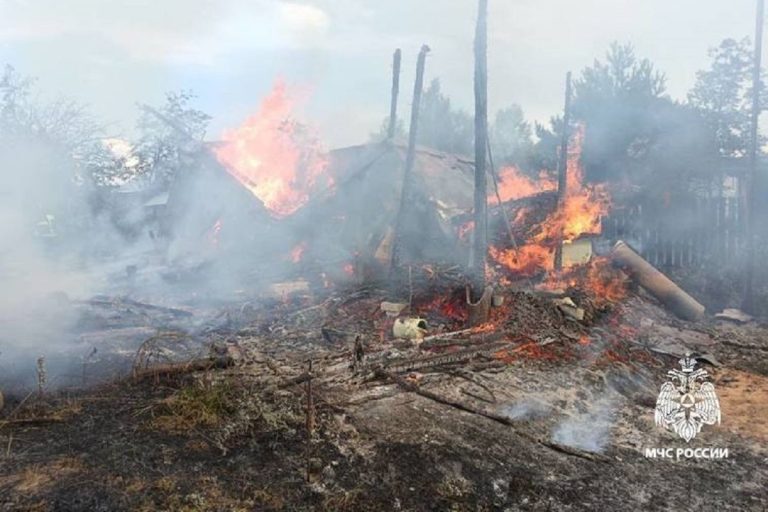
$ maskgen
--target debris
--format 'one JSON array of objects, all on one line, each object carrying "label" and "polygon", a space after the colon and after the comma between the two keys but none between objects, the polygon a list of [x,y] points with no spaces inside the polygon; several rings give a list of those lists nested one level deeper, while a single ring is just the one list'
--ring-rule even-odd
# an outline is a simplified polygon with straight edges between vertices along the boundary
[{"label": "debris", "polygon": [[408,318],[395,320],[393,327],[393,334],[395,338],[410,340],[423,340],[427,332],[427,324],[425,319],[416,317],[418,318]]},{"label": "debris", "polygon": [[747,323],[753,320],[752,316],[738,309],[734,308],[726,308],[721,312],[714,315],[716,319],[717,318],[723,320],[732,321],[738,323]]},{"label": "debris", "polygon": [[449,353],[404,360],[400,359],[387,362],[384,366],[388,371],[400,372],[457,363],[465,362],[480,357],[492,358],[494,354],[509,343],[495,342]]},{"label": "debris", "polygon": [[[451,399],[421,388],[413,382],[402,377],[380,370],[376,374],[381,378],[385,378],[395,382],[404,389],[441,404],[450,406],[466,412],[478,415],[514,428],[515,424],[512,420],[505,416],[479,409],[471,405]],[[564,446],[558,443],[538,438],[521,430],[515,429],[515,433],[528,440],[564,454],[583,458],[595,462],[607,462],[607,459],[603,456],[580,450],[581,449]]]},{"label": "debris", "polygon": [[634,280],[671,310],[674,314],[683,319],[693,321],[701,319],[705,312],[705,307],[680,288],[666,276],[639,255],[622,241],[618,241],[613,248],[611,254],[614,261],[626,269]]},{"label": "debris", "polygon": [[487,286],[484,291],[480,299],[476,302],[472,304],[470,297],[470,290],[467,286],[466,293],[466,300],[469,312],[468,317],[468,325],[471,327],[475,327],[483,324],[488,321],[489,313],[493,295],[494,288],[491,286]]},{"label": "debris", "polygon": [[160,313],[166,313],[176,317],[182,317],[186,318],[194,316],[191,312],[179,309],[155,305],[137,301],[126,297],[117,297],[111,298],[102,296],[98,296],[85,301],[80,301],[79,303],[96,306],[113,307],[118,308],[127,306],[153,311]]},{"label": "debris", "polygon": [[269,288],[269,292],[268,295],[273,298],[283,299],[291,296],[305,294],[305,295],[310,293],[310,286],[308,281],[304,280],[297,280],[295,281],[291,281],[272,284]]},{"label": "debris", "polygon": [[475,329],[469,328],[456,331],[449,332],[431,335],[423,338],[423,341],[426,342],[439,339],[443,340],[460,336],[473,333]]},{"label": "debris", "polygon": [[0,421],[0,428],[7,426],[31,426],[46,425],[52,423],[59,423],[63,422],[63,418],[56,416],[46,416],[44,417],[24,418],[9,420]]},{"label": "debris", "polygon": [[353,367],[356,371],[364,362],[365,355],[364,351],[364,347],[360,336],[359,335],[355,337],[354,348],[354,354]]},{"label": "debris", "polygon": [[154,366],[149,368],[139,369],[134,368],[133,377],[135,381],[140,381],[149,378],[153,378],[157,379],[162,376],[178,375],[208,370],[215,368],[227,368],[233,366],[234,360],[229,356],[224,357],[200,359],[182,363],[167,364]]},{"label": "debris", "polygon": [[381,310],[385,312],[388,316],[392,317],[396,317],[409,305],[404,303],[394,303],[385,301],[381,303]]},{"label": "debris", "polygon": [[720,367],[723,365],[711,354],[702,354],[695,356],[697,360],[706,362],[716,367]]},{"label": "debris", "polygon": [[553,303],[557,306],[559,310],[569,317],[578,321],[583,321],[585,314],[585,310],[578,307],[570,297],[566,297],[558,299],[553,299]]}]

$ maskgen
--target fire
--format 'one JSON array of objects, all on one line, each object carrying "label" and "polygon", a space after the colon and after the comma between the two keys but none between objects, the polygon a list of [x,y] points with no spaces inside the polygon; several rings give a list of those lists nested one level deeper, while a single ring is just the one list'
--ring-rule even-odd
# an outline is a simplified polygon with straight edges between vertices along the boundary
[{"label": "fire", "polygon": [[[569,146],[566,192],[563,199],[558,206],[537,228],[536,234],[524,245],[517,250],[509,248],[491,248],[490,257],[509,271],[517,274],[530,275],[543,271],[552,271],[554,250],[558,243],[573,241],[582,236],[599,234],[601,230],[601,220],[610,210],[610,196],[604,184],[589,185],[584,183],[584,171],[580,161],[584,133],[583,126],[576,130]],[[519,197],[528,193],[556,189],[556,182],[544,178],[538,182],[534,182],[517,172],[510,171],[508,182],[516,187],[515,195],[510,184],[501,199]],[[520,211],[515,219],[515,223],[524,220],[527,213]]]},{"label": "fire", "polygon": [[260,199],[269,211],[276,217],[285,217],[295,212],[308,201],[310,192],[324,179],[327,186],[332,186],[332,181],[326,173],[327,161],[320,149],[319,143],[306,126],[298,122],[295,117],[296,105],[293,94],[282,81],[277,81],[269,95],[263,100],[256,114],[250,117],[238,128],[225,132],[222,138],[223,143],[216,151],[216,155],[228,172]]},{"label": "fire", "polygon": [[586,278],[586,288],[591,291],[598,300],[602,302],[615,302],[620,300],[627,295],[627,281],[626,276],[612,266],[606,257],[601,257],[593,260],[589,265]]},{"label": "fire", "polygon": [[[517,168],[513,166],[503,167],[499,172],[499,194],[502,202],[517,199],[546,191],[556,190],[557,186],[556,180],[550,179],[544,171],[540,172],[538,180],[534,180],[524,174]],[[498,200],[494,192],[489,199],[498,204]]]},{"label": "fire", "polygon": [[516,250],[514,248],[504,249],[500,249],[493,246],[489,247],[489,254],[492,259],[507,269],[517,274],[524,275],[532,275],[541,270],[551,270],[554,264],[553,257],[553,250],[544,245],[525,245]]}]

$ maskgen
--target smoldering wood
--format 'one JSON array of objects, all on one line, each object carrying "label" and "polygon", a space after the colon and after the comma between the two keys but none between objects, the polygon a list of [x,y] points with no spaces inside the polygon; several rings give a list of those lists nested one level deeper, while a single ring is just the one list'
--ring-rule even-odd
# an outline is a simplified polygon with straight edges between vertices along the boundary
[{"label": "smoldering wood", "polygon": [[636,282],[666,306],[673,313],[685,320],[696,321],[702,318],[705,312],[705,307],[684,291],[659,270],[654,267],[622,241],[618,241],[614,246],[611,252],[611,256],[614,262],[623,267]]},{"label": "smoldering wood", "polygon": [[[404,389],[441,404],[445,405],[473,414],[478,415],[513,428],[517,426],[514,420],[502,415],[480,409],[470,404],[449,398],[419,387],[417,384],[410,382],[402,377],[383,370],[378,370],[377,375],[381,378],[391,380]],[[567,446],[534,436],[522,430],[515,429],[516,434],[530,441],[563,454],[582,458],[594,462],[609,462],[606,457]]]},{"label": "smoldering wood", "polygon": [[406,360],[397,360],[388,362],[378,367],[391,372],[402,372],[466,362],[479,357],[492,358],[492,354],[510,344],[507,342],[495,342],[491,343],[487,343],[449,353],[410,359]]},{"label": "smoldering wood", "polygon": [[222,356],[222,357],[198,359],[181,363],[175,363],[155,365],[147,368],[139,369],[134,369],[133,374],[134,381],[139,382],[148,379],[158,379],[162,377],[170,377],[214,369],[222,369],[232,367],[235,363],[234,359],[229,356]]},{"label": "smoldering wood", "polygon": [[487,322],[489,315],[493,294],[493,286],[486,286],[482,294],[479,299],[473,302],[469,290],[467,290],[468,321],[468,325],[473,326],[478,326]]},{"label": "smoldering wood", "polygon": [[389,124],[387,135],[388,140],[394,139],[397,123],[397,111],[399,91],[399,86],[401,62],[401,51],[398,47],[394,53],[393,58],[392,84],[391,97]]}]

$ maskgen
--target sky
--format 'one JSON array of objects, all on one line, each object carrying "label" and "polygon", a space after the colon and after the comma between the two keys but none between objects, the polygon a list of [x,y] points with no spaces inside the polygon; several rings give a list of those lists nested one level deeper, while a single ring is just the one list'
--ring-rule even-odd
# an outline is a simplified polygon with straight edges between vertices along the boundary
[{"label": "sky", "polygon": [[[38,91],[45,97],[65,96],[87,104],[107,128],[110,136],[129,137],[135,124],[138,103],[161,104],[166,91],[189,89],[197,95],[195,106],[214,116],[208,138],[216,139],[225,129],[238,126],[257,106],[279,77],[301,92],[301,117],[315,126],[325,145],[330,148],[365,142],[388,113],[392,54],[396,47],[404,51],[399,108],[401,119],[409,118],[416,55],[424,42],[432,48],[427,61],[426,81],[439,76],[443,89],[456,105],[472,113],[473,36],[477,5],[476,0],[109,0],[0,0],[0,64],[10,64],[23,74],[38,77]],[[754,35],[755,0],[489,0],[489,107],[491,112],[514,103],[520,104],[529,120],[544,121],[562,109],[565,72],[576,73],[604,55],[612,41],[633,43],[638,56],[650,59],[667,76],[668,93],[681,100],[694,82],[696,71],[708,67],[707,51],[726,37],[740,38]]]}]

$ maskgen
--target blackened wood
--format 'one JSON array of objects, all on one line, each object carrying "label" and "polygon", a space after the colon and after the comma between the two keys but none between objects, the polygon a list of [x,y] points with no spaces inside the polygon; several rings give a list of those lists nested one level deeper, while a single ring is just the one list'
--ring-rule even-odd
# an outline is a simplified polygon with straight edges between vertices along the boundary
[{"label": "blackened wood", "polygon": [[401,51],[399,48],[394,52],[393,59],[393,69],[392,82],[391,99],[389,123],[387,137],[390,141],[394,138],[396,130],[397,118],[397,110],[399,91],[400,70],[401,64]]},{"label": "blackened wood", "polygon": [[746,239],[746,246],[747,258],[745,276],[745,285],[742,309],[748,312],[754,312],[754,299],[753,284],[755,261],[755,240],[756,230],[754,225],[755,203],[754,193],[756,181],[759,144],[758,126],[760,110],[760,93],[761,83],[760,79],[764,13],[764,0],[757,0],[756,29],[754,53],[752,93],[752,104],[750,134],[750,159],[749,176],[745,187],[744,232]]},{"label": "blackened wood", "polygon": [[481,297],[485,289],[485,269],[487,253],[487,184],[486,180],[487,114],[487,0],[479,0],[474,48],[475,52],[474,86],[475,100],[475,161],[473,249],[470,260],[470,268],[472,275],[472,299],[476,301]]},{"label": "blackened wood", "polygon": [[[567,177],[568,149],[571,101],[571,72],[566,73],[566,81],[564,107],[563,124],[558,165],[558,207],[563,208],[567,193]],[[556,245],[554,267],[556,271],[562,270],[562,236]]]},{"label": "blackened wood", "polygon": [[422,96],[426,56],[430,49],[428,45],[423,45],[418,55],[416,75],[414,87],[409,134],[409,139],[402,185],[401,198],[395,225],[395,233],[393,245],[391,271],[399,266],[402,233],[405,214],[405,209],[411,207],[412,191],[411,183],[415,158],[416,145],[421,97]]}]

